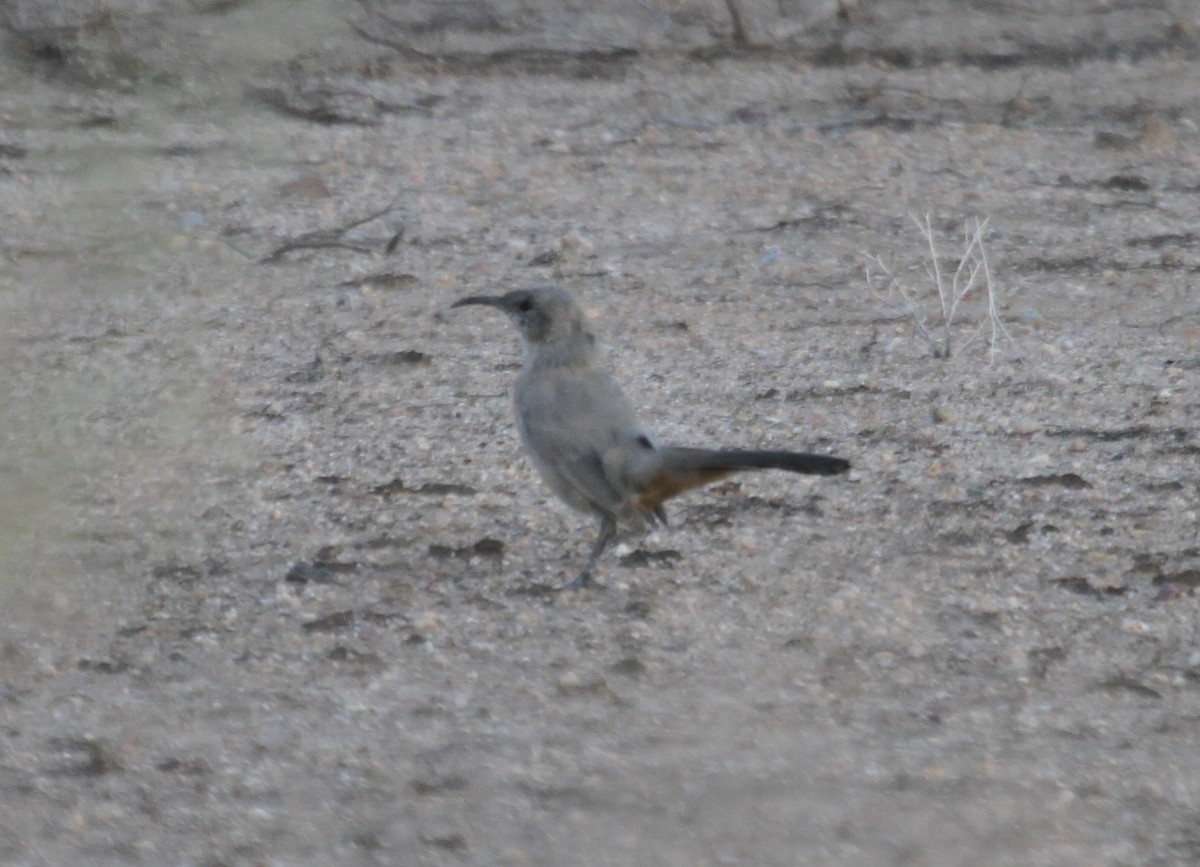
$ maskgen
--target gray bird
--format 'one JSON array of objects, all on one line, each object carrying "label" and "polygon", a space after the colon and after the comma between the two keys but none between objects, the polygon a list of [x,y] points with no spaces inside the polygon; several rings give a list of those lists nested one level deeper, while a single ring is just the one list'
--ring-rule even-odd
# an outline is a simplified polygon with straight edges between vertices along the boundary
[{"label": "gray bird", "polygon": [[648,524],[666,524],[664,501],[687,490],[744,470],[777,469],[806,474],[831,475],[847,472],[850,462],[836,457],[782,451],[716,450],[659,445],[637,420],[632,405],[612,377],[597,366],[596,340],[585,325],[582,311],[570,294],[555,285],[513,291],[501,296],[474,296],[461,299],[452,306],[485,305],[504,311],[517,326],[525,347],[524,365],[514,384],[513,399],[519,433],[542,478],[560,498],[577,510],[598,516],[600,532],[584,567],[568,587],[586,586],[601,554],[616,535],[618,523],[640,531]]}]

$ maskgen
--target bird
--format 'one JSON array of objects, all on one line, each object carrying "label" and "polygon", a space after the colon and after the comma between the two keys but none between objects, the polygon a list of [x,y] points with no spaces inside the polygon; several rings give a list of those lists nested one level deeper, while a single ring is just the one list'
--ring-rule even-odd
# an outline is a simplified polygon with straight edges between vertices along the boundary
[{"label": "bird", "polygon": [[599,559],[623,525],[637,531],[668,522],[663,502],[688,490],[742,471],[772,469],[815,475],[835,475],[849,471],[850,461],[834,456],[774,450],[711,449],[660,444],[639,421],[631,403],[613,377],[599,365],[597,341],[587,324],[581,307],[569,291],[554,284],[514,290],[501,295],[476,295],[458,299],[451,307],[484,306],[503,311],[516,326],[524,346],[524,361],[511,393],[519,436],[542,479],[559,498],[578,511],[594,515],[599,521],[598,534],[583,568],[564,588],[588,587]]}]

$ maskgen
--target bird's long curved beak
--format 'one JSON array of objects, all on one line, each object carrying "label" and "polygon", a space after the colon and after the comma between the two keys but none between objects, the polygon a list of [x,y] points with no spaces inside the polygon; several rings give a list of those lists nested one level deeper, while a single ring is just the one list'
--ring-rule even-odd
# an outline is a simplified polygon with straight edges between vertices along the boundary
[{"label": "bird's long curved beak", "polygon": [[458,300],[451,305],[454,308],[471,305],[475,305],[490,306],[503,309],[504,303],[504,299],[500,296],[470,296]]}]

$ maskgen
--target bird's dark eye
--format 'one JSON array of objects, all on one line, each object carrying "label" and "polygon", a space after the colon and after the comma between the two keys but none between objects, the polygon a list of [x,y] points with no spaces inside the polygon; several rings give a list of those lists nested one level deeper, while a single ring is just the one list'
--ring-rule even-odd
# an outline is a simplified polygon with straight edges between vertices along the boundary
[{"label": "bird's dark eye", "polygon": [[517,309],[521,312],[525,313],[531,311],[533,307],[533,301],[527,298],[520,301],[517,306]]}]

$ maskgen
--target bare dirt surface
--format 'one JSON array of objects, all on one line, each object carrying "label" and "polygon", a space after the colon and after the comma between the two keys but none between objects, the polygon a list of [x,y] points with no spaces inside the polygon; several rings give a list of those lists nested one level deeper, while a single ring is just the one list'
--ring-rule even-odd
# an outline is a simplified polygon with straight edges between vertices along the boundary
[{"label": "bare dirt surface", "polygon": [[[483,2],[448,20],[429,5],[307,3],[95,4],[90,19],[55,20],[66,4],[10,3],[0,90],[0,307],[4,374],[0,415],[0,864],[1190,865],[1200,862],[1200,432],[1200,20],[1192,3],[1047,3],[1042,14],[1002,3],[769,4],[779,15],[716,27],[725,4],[680,4],[607,44],[594,18],[563,43],[568,9],[534,19],[521,3],[512,26]],[[512,329],[488,310],[448,310],[454,298],[552,280],[575,290],[609,348],[608,362],[663,441],[826,451],[854,461],[850,477],[743,476],[675,502],[670,530],[624,540],[603,562],[596,591],[554,593],[581,565],[595,528],[543,489],[518,446],[506,395],[520,357]],[[992,341],[981,287],[957,309],[951,358],[937,358],[867,265],[890,267],[931,327],[939,317],[914,216],[928,214],[949,274],[966,226],[981,218],[1001,333]]]}]

